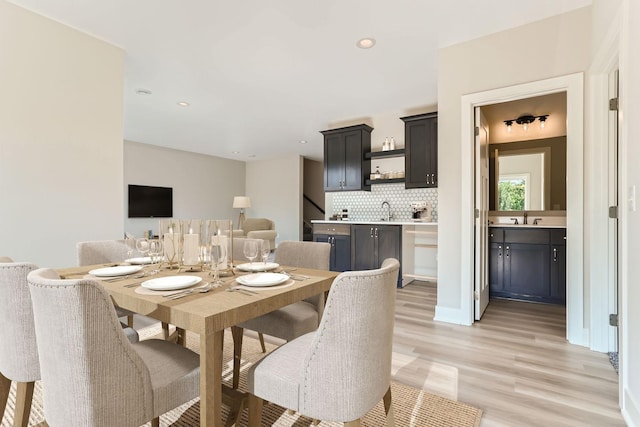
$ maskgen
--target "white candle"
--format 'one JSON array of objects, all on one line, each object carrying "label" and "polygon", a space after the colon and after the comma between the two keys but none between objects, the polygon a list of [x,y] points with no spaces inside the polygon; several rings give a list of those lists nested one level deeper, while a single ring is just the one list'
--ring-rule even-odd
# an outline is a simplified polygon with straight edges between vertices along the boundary
[{"label": "white candle", "polygon": [[183,244],[184,255],[183,256],[185,265],[197,265],[199,262],[199,244],[200,238],[199,234],[184,234],[184,246]]}]

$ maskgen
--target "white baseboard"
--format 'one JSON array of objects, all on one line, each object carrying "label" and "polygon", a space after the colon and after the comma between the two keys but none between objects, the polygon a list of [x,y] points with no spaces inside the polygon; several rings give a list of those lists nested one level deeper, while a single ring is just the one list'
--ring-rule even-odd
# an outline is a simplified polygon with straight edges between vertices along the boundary
[{"label": "white baseboard", "polygon": [[629,392],[627,388],[624,389],[622,415],[624,420],[628,427],[640,427],[640,407],[636,401],[633,397]]},{"label": "white baseboard", "polygon": [[444,307],[436,305],[435,309],[435,313],[434,320],[449,323],[464,325],[468,326],[472,324],[472,320],[468,319],[468,314],[461,309],[457,308],[452,308]]}]

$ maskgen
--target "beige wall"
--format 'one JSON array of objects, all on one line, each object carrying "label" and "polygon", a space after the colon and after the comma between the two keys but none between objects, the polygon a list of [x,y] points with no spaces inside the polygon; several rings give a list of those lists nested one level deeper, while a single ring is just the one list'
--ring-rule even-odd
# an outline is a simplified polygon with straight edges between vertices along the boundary
[{"label": "beige wall", "polygon": [[245,162],[225,159],[217,157],[155,146],[140,143],[125,141],[124,150],[124,183],[123,190],[125,230],[139,237],[143,235],[145,230],[152,230],[158,233],[158,219],[127,218],[127,197],[129,184],[168,187],[173,187],[173,218],[190,219],[232,219],[236,225],[239,211],[232,208],[233,196],[244,195],[245,189]]},{"label": "beige wall", "polygon": [[[443,309],[460,309],[462,298],[472,298],[461,294],[461,277],[459,261],[461,256],[461,179],[461,97],[464,95],[517,84],[585,71],[589,67],[591,8],[584,8],[572,12],[440,50],[439,55],[438,105],[439,115],[439,234],[438,275],[438,308]],[[514,50],[514,46],[531,46],[536,48]]]},{"label": "beige wall", "polygon": [[276,229],[278,233],[276,243],[287,240],[302,241],[302,195],[303,157],[296,155],[250,162],[246,163],[246,195],[250,197],[252,207],[246,210],[246,217],[264,217],[275,221]]},{"label": "beige wall", "polygon": [[122,210],[123,71],[124,53],[119,48],[0,0],[0,118],[0,192],[3,196],[0,211],[0,253],[22,261],[31,261],[43,266],[61,267],[75,265],[75,243],[82,240],[120,238],[123,234]]}]

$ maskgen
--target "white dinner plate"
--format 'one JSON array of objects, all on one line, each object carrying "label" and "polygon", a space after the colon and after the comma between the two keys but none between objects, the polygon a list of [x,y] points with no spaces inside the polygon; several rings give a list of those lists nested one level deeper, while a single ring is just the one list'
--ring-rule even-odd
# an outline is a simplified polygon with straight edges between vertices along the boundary
[{"label": "white dinner plate", "polygon": [[253,263],[246,263],[238,265],[237,268],[242,271],[253,272],[268,271],[276,269],[279,267],[279,263],[269,262],[265,263],[261,262],[255,262]]},{"label": "white dinner plate", "polygon": [[187,288],[200,282],[203,278],[196,276],[171,276],[152,279],[142,282],[141,286],[148,289],[161,291],[170,290],[177,290]]},{"label": "white dinner plate", "polygon": [[137,257],[135,258],[130,258],[125,260],[127,263],[135,265],[142,265],[151,264],[151,258],[149,257]]},{"label": "white dinner plate", "polygon": [[135,273],[141,270],[143,266],[117,266],[113,267],[108,267],[95,269],[88,272],[90,274],[99,277],[110,277],[121,276],[130,274]]},{"label": "white dinner plate", "polygon": [[261,287],[270,286],[274,286],[282,283],[288,280],[289,276],[284,274],[278,273],[255,273],[242,276],[240,276],[235,280],[239,283],[246,286]]}]

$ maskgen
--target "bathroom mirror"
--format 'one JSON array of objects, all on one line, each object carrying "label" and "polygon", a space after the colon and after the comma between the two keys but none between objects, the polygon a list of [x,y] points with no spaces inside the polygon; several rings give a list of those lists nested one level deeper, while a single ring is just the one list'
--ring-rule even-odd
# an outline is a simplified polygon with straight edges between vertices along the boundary
[{"label": "bathroom mirror", "polygon": [[566,210],[566,137],[544,139],[496,144],[490,144],[490,204],[489,209],[493,211],[535,211]]}]

